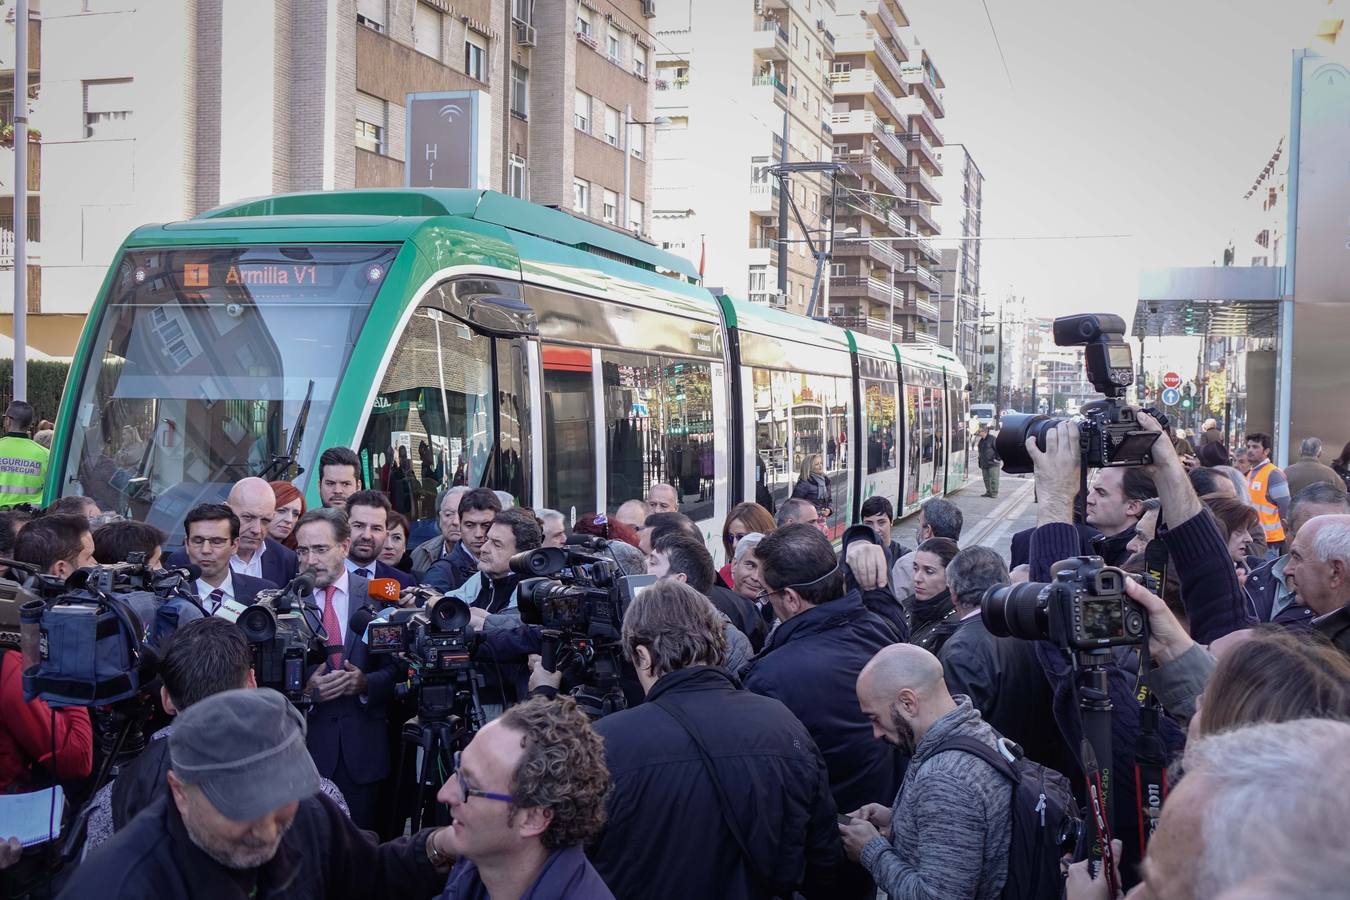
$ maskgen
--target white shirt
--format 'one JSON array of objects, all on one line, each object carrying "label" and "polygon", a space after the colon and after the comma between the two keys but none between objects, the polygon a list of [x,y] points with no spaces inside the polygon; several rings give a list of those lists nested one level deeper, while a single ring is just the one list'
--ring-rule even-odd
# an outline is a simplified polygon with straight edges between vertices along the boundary
[{"label": "white shirt", "polygon": [[[208,614],[214,614],[218,608],[226,602],[235,600],[232,582],[232,572],[228,572],[220,587],[211,586],[205,579],[199,579],[196,583],[197,594]],[[219,602],[213,602],[210,598],[211,592],[220,590],[223,596]]]},{"label": "white shirt", "polygon": [[230,567],[232,571],[258,578],[263,578],[261,562],[262,557],[267,548],[265,540],[254,554],[251,560],[247,563],[240,559],[237,554],[232,556],[230,560]]},{"label": "white shirt", "polygon": [[[349,575],[345,570],[333,586],[335,590],[333,601],[337,615],[340,633],[336,635],[328,634],[328,645],[333,646],[340,645],[345,647],[350,605],[349,592]],[[326,589],[320,588],[314,592],[314,600],[319,612],[321,622],[325,609],[325,601]]]}]

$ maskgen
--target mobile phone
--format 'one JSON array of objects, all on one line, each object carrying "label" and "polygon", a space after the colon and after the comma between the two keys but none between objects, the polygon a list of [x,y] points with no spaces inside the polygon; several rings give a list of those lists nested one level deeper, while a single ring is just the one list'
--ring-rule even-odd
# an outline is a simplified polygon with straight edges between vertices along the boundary
[{"label": "mobile phone", "polygon": [[850,816],[843,814],[837,814],[837,822],[841,825],[851,825],[855,820]]}]

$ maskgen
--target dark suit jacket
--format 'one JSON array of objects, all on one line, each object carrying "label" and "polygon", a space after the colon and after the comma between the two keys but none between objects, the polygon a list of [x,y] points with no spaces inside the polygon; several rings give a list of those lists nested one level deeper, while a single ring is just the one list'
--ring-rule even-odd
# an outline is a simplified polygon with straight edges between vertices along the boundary
[{"label": "dark suit jacket", "polygon": [[277,585],[268,580],[256,578],[231,571],[232,586],[235,600],[244,605],[251,605],[255,602],[258,591],[276,589]]},{"label": "dark suit jacket", "polygon": [[[271,583],[266,587],[284,587],[298,574],[298,558],[294,552],[269,538],[264,542],[267,548],[262,558],[262,581]],[[170,555],[166,565],[170,567],[186,567],[191,563],[185,551],[181,548]]]},{"label": "dark suit jacket", "polygon": [[376,562],[375,575],[379,578],[392,578],[398,581],[402,590],[415,585],[413,576],[396,568],[377,560]]},{"label": "dark suit jacket", "polygon": [[[362,636],[343,623],[346,636],[344,643],[344,658],[366,673],[368,684],[365,704],[358,696],[348,696],[314,705],[308,713],[307,745],[320,775],[332,778],[338,767],[339,755],[352,781],[357,784],[369,784],[387,777],[390,771],[389,744],[386,733],[386,705],[393,697],[396,670],[391,656],[369,654]],[[363,605],[370,605],[367,580],[349,573],[349,618]]]}]

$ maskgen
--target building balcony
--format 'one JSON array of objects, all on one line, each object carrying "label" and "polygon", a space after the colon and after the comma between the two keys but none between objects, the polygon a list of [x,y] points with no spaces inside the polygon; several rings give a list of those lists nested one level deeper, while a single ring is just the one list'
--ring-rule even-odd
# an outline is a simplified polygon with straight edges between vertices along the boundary
[{"label": "building balcony", "polygon": [[927,228],[930,233],[938,233],[940,229],[935,216],[935,204],[913,200],[908,202],[911,207],[910,212],[919,225]]},{"label": "building balcony", "polygon": [[[884,68],[886,77],[897,86],[897,90],[903,90],[902,69],[901,61],[887,45],[882,33],[872,29],[868,29],[860,33],[836,36],[835,45],[835,58],[850,55],[872,55],[878,62],[879,67]],[[899,45],[903,54],[907,52],[903,45]]]},{"label": "building balcony", "polygon": [[855,70],[845,73],[831,73],[827,76],[834,97],[855,95],[872,96],[883,107],[892,122],[906,122],[906,116],[902,114],[898,98],[872,70]]},{"label": "building balcony", "polygon": [[868,110],[854,110],[844,113],[834,113],[829,116],[829,123],[835,136],[842,136],[864,134],[871,134],[879,124],[879,120],[874,113]]},{"label": "building balcony", "polygon": [[759,23],[751,39],[751,46],[756,55],[765,59],[784,60],[788,58],[790,39],[788,31],[778,22],[770,20]]},{"label": "building balcony", "polygon": [[918,80],[912,93],[922,97],[931,109],[936,118],[945,118],[945,107],[942,93],[936,86],[925,69],[922,79]]},{"label": "building balcony", "polygon": [[[0,216],[0,268],[13,269],[15,260],[15,245],[14,220],[12,216]],[[27,216],[27,239],[25,243],[27,262],[33,263],[41,259],[40,230],[40,217],[35,214]]]},{"label": "building balcony", "polygon": [[920,265],[915,265],[896,272],[896,282],[913,282],[921,289],[931,293],[940,292],[940,281],[931,271]]},{"label": "building balcony", "polygon": [[890,342],[901,340],[903,332],[898,324],[888,319],[857,313],[851,313],[843,315],[830,317],[830,322],[837,327],[849,330],[855,333],[861,333]]},{"label": "building balcony", "polygon": [[884,162],[881,157],[863,151],[852,151],[844,153],[836,153],[833,158],[835,163],[842,163],[851,168],[856,175],[869,174],[894,194],[904,196],[906,192],[904,185],[896,171]]},{"label": "building balcony", "polygon": [[918,191],[918,195],[933,202],[941,203],[942,199],[936,188],[934,180],[919,166],[912,166],[903,170],[901,174],[903,179],[915,187]]},{"label": "building balcony", "polygon": [[929,172],[935,175],[941,175],[943,170],[941,162],[938,158],[934,146],[920,131],[910,131],[899,136],[906,149],[919,153],[919,162],[927,168]]},{"label": "building balcony", "polygon": [[902,29],[907,25],[901,25],[895,18],[890,10],[888,0],[863,0],[858,5],[862,15],[874,29],[880,32],[889,34],[900,49],[900,54],[908,59],[909,51],[902,39]]},{"label": "building balcony", "polygon": [[787,87],[785,83],[775,75],[767,74],[752,76],[752,86],[771,86],[778,92],[786,96],[787,92]]},{"label": "building balcony", "polygon": [[[27,192],[32,193],[39,193],[41,184],[41,142],[29,141],[27,145]],[[12,146],[0,146],[0,196],[12,196],[14,192],[14,158],[15,152]]]},{"label": "building balcony", "polygon": [[776,179],[771,178],[764,182],[751,183],[749,190],[749,212],[763,214],[778,211],[778,189]]},{"label": "building balcony", "polygon": [[832,253],[834,258],[862,258],[870,263],[872,268],[895,269],[897,274],[907,266],[904,256],[893,249],[893,242],[875,239],[847,238],[836,237]]},{"label": "building balcony", "polygon": [[938,263],[942,260],[940,254],[931,241],[922,237],[902,233],[902,238],[892,243],[896,250],[913,250],[921,254],[934,263]]},{"label": "building balcony", "polygon": [[943,144],[942,136],[932,113],[922,97],[916,95],[912,95],[904,98],[900,105],[902,113],[909,117],[910,131],[914,131],[915,124],[925,132],[934,144]]}]

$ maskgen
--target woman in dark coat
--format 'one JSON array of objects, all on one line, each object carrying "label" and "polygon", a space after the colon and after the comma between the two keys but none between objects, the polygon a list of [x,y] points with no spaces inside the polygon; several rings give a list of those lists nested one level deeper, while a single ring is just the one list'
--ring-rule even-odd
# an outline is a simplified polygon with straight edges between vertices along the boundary
[{"label": "woman in dark coat", "polygon": [[808,454],[803,458],[798,479],[792,494],[793,498],[804,499],[814,504],[817,508],[832,507],[830,479],[825,473],[822,457],[818,454]]}]

